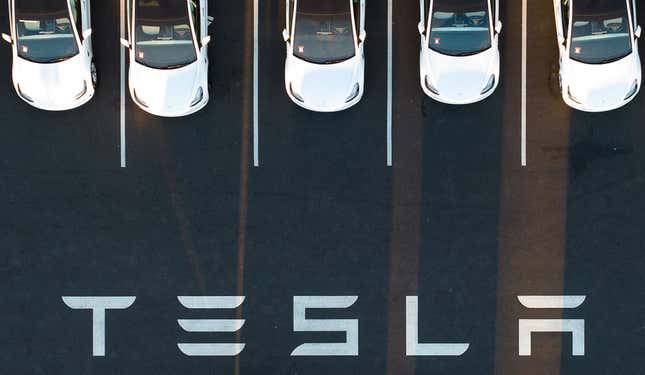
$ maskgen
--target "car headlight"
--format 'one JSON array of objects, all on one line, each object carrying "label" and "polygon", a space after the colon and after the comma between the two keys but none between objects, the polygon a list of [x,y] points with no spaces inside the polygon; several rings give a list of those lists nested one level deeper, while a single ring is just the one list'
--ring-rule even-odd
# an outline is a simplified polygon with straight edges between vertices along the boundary
[{"label": "car headlight", "polygon": [[496,78],[494,74],[490,76],[489,80],[486,85],[483,89],[480,94],[483,95],[487,93],[494,88],[496,82]]},{"label": "car headlight", "polygon": [[638,81],[636,80],[635,79],[628,93],[625,97],[624,100],[627,100],[634,96],[638,90]]},{"label": "car headlight", "polygon": [[134,95],[134,99],[141,105],[146,108],[148,107],[147,103],[140,99],[137,94],[136,90],[133,90]]},{"label": "car headlight", "polygon": [[353,87],[352,91],[346,100],[346,103],[351,101],[355,99],[358,95],[360,90],[360,87],[358,83],[355,83],[354,87]]},{"label": "car headlight", "polygon": [[193,100],[191,101],[190,106],[192,107],[196,105],[202,101],[204,95],[203,94],[203,90],[200,86]]},{"label": "car headlight", "polygon": [[87,90],[87,84],[84,80],[83,83],[83,87],[81,91],[75,96],[76,101],[77,100],[84,96],[86,94]]},{"label": "car headlight", "polygon": [[29,102],[34,102],[32,98],[25,94],[20,87],[20,85],[17,85],[18,92],[21,97]]},{"label": "car headlight", "polygon": [[581,104],[583,104],[582,103],[578,98],[573,95],[571,91],[570,86],[567,89],[567,94],[570,99],[576,103]]},{"label": "car headlight", "polygon": [[432,84],[429,78],[430,77],[426,75],[425,78],[425,85],[427,89],[436,95],[440,95],[438,91]]},{"label": "car headlight", "polygon": [[293,88],[292,84],[290,82],[289,88],[291,95],[296,99],[301,102],[304,102],[304,100],[301,95],[298,94]]}]

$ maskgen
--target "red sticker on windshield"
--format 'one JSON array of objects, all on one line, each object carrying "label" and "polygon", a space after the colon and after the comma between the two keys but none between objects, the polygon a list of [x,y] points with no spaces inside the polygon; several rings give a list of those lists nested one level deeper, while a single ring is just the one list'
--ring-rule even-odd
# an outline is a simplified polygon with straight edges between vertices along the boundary
[{"label": "red sticker on windshield", "polygon": [[580,47],[575,47],[574,50],[575,54],[580,54],[582,50],[582,48]]},{"label": "red sticker on windshield", "polygon": [[144,53],[143,51],[139,51],[138,55],[139,57],[139,58],[143,59],[144,57]]},{"label": "red sticker on windshield", "polygon": [[298,49],[299,53],[304,53],[304,46],[298,46]]},{"label": "red sticker on windshield", "polygon": [[22,45],[21,48],[23,53],[27,53],[29,49],[28,46],[24,45]]},{"label": "red sticker on windshield", "polygon": [[434,40],[434,44],[438,45],[439,43],[440,45],[440,39],[439,37],[435,37]]}]

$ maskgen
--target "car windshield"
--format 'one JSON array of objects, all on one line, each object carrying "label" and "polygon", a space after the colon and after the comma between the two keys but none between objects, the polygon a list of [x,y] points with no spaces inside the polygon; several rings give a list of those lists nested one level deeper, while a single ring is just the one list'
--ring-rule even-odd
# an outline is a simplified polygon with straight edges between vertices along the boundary
[{"label": "car windshield", "polygon": [[327,64],[340,62],[355,57],[355,36],[351,11],[351,0],[298,0],[297,5],[294,29],[293,52],[295,56],[312,63]]},{"label": "car windshield", "polygon": [[440,53],[453,56],[464,56],[479,53],[491,47],[490,18],[488,0],[434,0],[430,23],[430,37],[428,41],[429,48]]},{"label": "car windshield", "polygon": [[137,62],[146,66],[159,69],[169,69],[178,68],[193,63],[198,59],[193,37],[193,29],[190,24],[188,6],[187,1],[169,0],[136,0],[135,17],[135,58]]},{"label": "car windshield", "polygon": [[574,3],[572,34],[570,50],[570,58],[583,63],[596,64],[605,63],[618,60],[632,53],[630,22],[629,21],[627,5],[625,0],[576,0]]},{"label": "car windshield", "polygon": [[73,24],[70,19],[68,6],[65,0],[52,1],[48,0],[16,0],[15,5],[17,52],[21,58],[38,63],[49,63],[63,61],[78,54],[79,52]]}]

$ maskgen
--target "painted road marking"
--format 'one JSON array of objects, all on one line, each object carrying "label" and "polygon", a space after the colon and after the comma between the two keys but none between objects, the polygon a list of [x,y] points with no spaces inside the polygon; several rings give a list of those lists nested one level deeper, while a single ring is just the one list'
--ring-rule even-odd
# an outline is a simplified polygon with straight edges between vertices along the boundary
[{"label": "painted road marking", "polygon": [[523,0],[522,7],[522,68],[521,101],[521,163],[523,167],[527,165],[526,135],[527,129],[527,100],[526,96],[527,90],[527,0]]},{"label": "painted road marking", "polygon": [[392,32],[393,26],[393,0],[388,0],[388,39],[387,56],[388,60],[387,65],[387,137],[387,166],[392,166],[393,161],[392,138],[392,82],[393,60]]},{"label": "painted road marking", "polygon": [[258,92],[259,84],[258,79],[259,51],[259,33],[258,29],[259,19],[259,0],[254,0],[254,43],[253,66],[253,142],[254,164],[255,167],[259,167],[259,140],[258,97]]},{"label": "painted road marking", "polygon": [[[120,119],[120,164],[121,168],[126,168],[126,135],[125,104],[125,47],[120,46]],[[126,38],[125,33],[125,0],[121,0],[120,5],[120,34],[121,38]]]}]

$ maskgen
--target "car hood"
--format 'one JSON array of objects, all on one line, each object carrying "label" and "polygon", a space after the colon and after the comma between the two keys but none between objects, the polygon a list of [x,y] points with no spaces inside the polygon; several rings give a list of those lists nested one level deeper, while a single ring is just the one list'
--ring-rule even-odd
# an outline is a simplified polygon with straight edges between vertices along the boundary
[{"label": "car hood", "polygon": [[13,78],[15,83],[19,88],[21,95],[27,96],[39,105],[55,107],[65,105],[76,100],[76,97],[83,92],[83,88],[85,84],[90,84],[85,81],[87,73],[88,67],[84,65],[80,54],[65,61],[54,63],[36,63],[20,58],[16,58],[13,67]]},{"label": "car hood", "polygon": [[186,110],[190,107],[190,103],[194,98],[198,84],[199,65],[197,61],[184,67],[173,69],[156,69],[147,67],[137,63],[131,65],[129,80],[131,89],[135,92],[138,100],[143,101],[152,110],[156,112],[166,112],[171,113]]},{"label": "car hood", "polygon": [[603,64],[587,64],[568,59],[563,76],[567,78],[563,83],[564,90],[569,90],[574,97],[588,107],[602,108],[611,107],[618,105],[624,101],[635,80],[640,81],[640,67],[637,59],[633,54],[620,60],[611,63]]},{"label": "car hood", "polygon": [[487,50],[475,55],[467,56],[447,56],[428,49],[427,56],[428,75],[432,84],[437,90],[442,97],[458,101],[466,100],[481,96],[482,90],[489,81],[491,74],[498,74],[499,56],[497,49],[492,47]]},{"label": "car hood", "polygon": [[357,81],[356,74],[360,65],[360,60],[357,56],[346,61],[334,64],[318,64],[310,63],[291,56],[287,65],[287,76],[294,91],[302,97],[307,105],[319,107],[326,107],[343,105],[350,94]]}]

